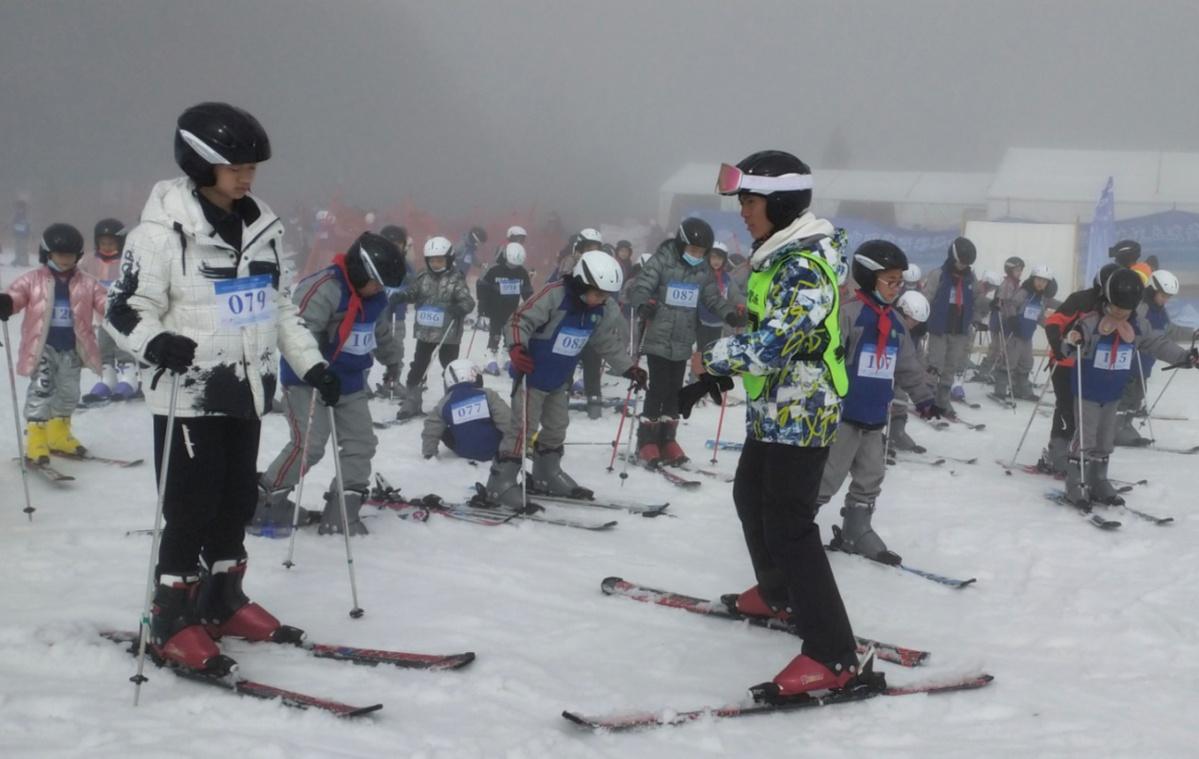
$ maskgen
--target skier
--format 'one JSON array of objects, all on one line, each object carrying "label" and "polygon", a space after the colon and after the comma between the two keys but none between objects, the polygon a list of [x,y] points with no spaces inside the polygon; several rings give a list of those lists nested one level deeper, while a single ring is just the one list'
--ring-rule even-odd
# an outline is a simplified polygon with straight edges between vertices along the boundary
[{"label": "skier", "polygon": [[526,255],[525,247],[519,242],[509,242],[492,267],[478,279],[477,290],[480,314],[488,319],[489,333],[487,347],[489,360],[483,372],[495,376],[500,376],[498,350],[503,329],[521,302],[532,295],[532,286],[524,266]]},{"label": "skier", "polygon": [[[580,356],[583,377],[581,383],[576,382],[572,387],[572,392],[581,391],[586,398],[586,413],[591,420],[599,419],[602,415],[603,408],[602,385],[603,361],[595,345],[585,345]],[[563,279],[573,275],[574,268],[582,255],[590,251],[603,251],[602,235],[595,228],[584,228],[574,238],[568,256],[560,261],[559,274]],[[623,319],[605,322],[605,328],[619,331],[623,336],[628,334],[627,322]]]},{"label": "skier", "polygon": [[410,365],[404,402],[397,414],[397,419],[406,420],[422,414],[422,400],[425,377],[435,349],[442,368],[458,357],[463,329],[463,319],[475,309],[475,301],[470,295],[464,275],[454,267],[454,253],[450,242],[446,237],[434,236],[426,242],[423,251],[426,266],[407,287],[401,299],[414,306],[416,347]]},{"label": "skier", "polygon": [[472,270],[479,261],[481,255],[479,251],[480,246],[487,241],[486,231],[481,226],[473,226],[463,238],[462,242],[456,250],[456,254],[451,260],[451,264],[465,280],[470,276]]},{"label": "skier", "polygon": [[[633,276],[634,260],[632,243],[626,239],[622,239],[617,241],[614,251],[614,256],[621,267],[625,283],[630,281]],[[629,318],[630,314],[626,314],[626,318]]]},{"label": "skier", "polygon": [[1008,374],[1012,357],[1004,358],[1013,328],[1018,324],[1020,313],[1016,304],[1021,288],[1022,279],[1026,264],[1023,259],[1017,256],[1011,256],[1004,261],[1004,278],[991,302],[991,308],[997,328],[992,334],[993,351],[996,355],[991,370],[991,382],[997,390],[992,394],[1002,403],[1007,403]]},{"label": "skier", "polygon": [[514,225],[509,227],[506,233],[504,243],[498,246],[495,252],[493,263],[498,263],[502,258],[507,248],[507,244],[515,242],[524,245],[527,239],[528,233],[524,227],[518,225]]},{"label": "skier", "polygon": [[901,292],[907,257],[899,247],[882,239],[866,241],[854,252],[852,273],[859,288],[853,299],[841,307],[839,328],[845,348],[848,391],[843,401],[841,421],[823,470],[817,505],[828,503],[852,471],[840,529],[834,527],[831,547],[887,564],[899,564],[901,560],[872,529],[872,518],[886,473],[885,432],[896,383],[914,400],[917,412],[924,418],[940,418],[940,409],[935,407],[925,371],[903,323],[891,307]]},{"label": "skier", "polygon": [[[728,268],[728,248],[723,242],[714,242],[707,256],[707,263],[711,270],[716,285],[721,297],[742,311],[744,310],[744,295],[734,284]],[[697,326],[697,348],[701,351],[722,336],[727,325],[719,315],[702,303],[698,307],[699,324]]]},{"label": "skier", "polygon": [[811,691],[851,687],[871,670],[871,661],[858,662],[853,633],[815,522],[821,474],[836,432],[848,383],[838,323],[839,289],[845,233],[810,212],[812,179],[809,167],[790,153],[765,150],[747,157],[736,166],[722,165],[716,189],[723,195],[738,195],[742,218],[754,242],[747,302],[750,323],[746,332],[721,339],[703,353],[704,375],[680,392],[680,413],[689,417],[692,406],[706,393],[719,403],[720,393],[732,387],[731,375],[741,375],[747,394],[746,438],[732,492],[758,585],[738,595],[736,610],[750,616],[792,618],[802,630],[803,650],[765,687],[783,698]]},{"label": "skier", "polygon": [[518,479],[525,447],[536,432],[537,441],[533,456],[532,487],[548,494],[587,498],[593,494],[560,468],[569,419],[568,406],[571,381],[583,347],[591,343],[614,370],[644,390],[648,375],[626,353],[621,331],[614,327],[620,317],[611,296],[621,290],[621,270],[616,261],[600,250],[582,253],[570,278],[549,284],[522,305],[511,317],[505,336],[516,386],[525,383],[524,390],[514,389],[513,413],[492,467],[486,487],[488,499],[513,508],[525,507]]},{"label": "skier", "polygon": [[[118,351],[114,339],[97,323],[97,336],[100,353],[101,367],[100,378],[82,398],[84,404],[96,403],[108,400],[129,400],[141,395],[137,364],[132,355],[125,351]],[[94,255],[81,262],[81,268],[97,279],[103,287],[107,288],[119,277],[121,253],[126,231],[123,223],[116,219],[106,217],[95,224],[93,237],[95,249]]]},{"label": "skier", "polygon": [[970,348],[970,325],[972,320],[975,279],[972,266],[977,256],[975,245],[966,237],[958,237],[950,244],[945,264],[929,273],[924,290],[930,301],[931,311],[928,323],[929,337],[927,352],[930,367],[938,376],[935,404],[949,417],[955,417],[950,398],[956,374],[965,368]]},{"label": "skier", "polygon": [[31,227],[28,216],[28,204],[24,199],[19,199],[14,202],[14,213],[10,227],[14,248],[14,256],[12,264],[15,267],[24,267],[29,265],[28,256],[28,250],[31,233]]},{"label": "skier", "polygon": [[[370,487],[371,462],[377,447],[368,400],[366,380],[375,357],[386,366],[398,363],[399,343],[386,317],[390,306],[386,289],[399,287],[406,275],[402,255],[397,245],[379,235],[365,231],[344,254],[336,254],[331,265],[302,280],[291,297],[305,326],[313,334],[330,369],[339,379],[341,395],[334,407],[341,471],[347,524],[351,535],[368,534],[359,513]],[[293,503],[287,499],[300,477],[322,459],[331,430],[327,412],[311,413],[314,389],[303,381],[286,358],[282,361],[281,376],[291,437],[260,478],[258,502],[251,529],[260,534],[286,535],[293,521]],[[320,518],[319,534],[341,534],[342,528],[338,482],[334,478],[324,496],[325,505]],[[306,524],[310,518],[302,514],[298,524]]]},{"label": "skier", "polygon": [[[389,325],[397,351],[394,363],[385,365],[381,384],[379,391],[402,400],[405,388],[401,381],[401,373],[404,355],[404,339],[406,332],[406,323],[407,305],[402,298],[406,288],[406,283],[399,287],[388,289],[389,309],[379,317]],[[406,272],[410,269],[407,259],[410,241],[406,227],[395,225],[386,225],[378,232],[381,236],[395,244],[401,254]]]},{"label": "skier", "polygon": [[[925,374],[925,382],[931,386],[935,386],[935,382],[928,373],[924,345],[927,334],[926,324],[930,310],[927,298],[921,293],[914,290],[907,290],[896,299],[893,309],[900,314],[902,322],[907,331],[913,346],[914,352]],[[909,416],[910,397],[902,387],[894,387],[894,400],[891,405],[890,426],[887,436],[888,456],[894,455],[895,451],[909,451],[917,453],[925,453],[927,449],[912,439],[906,429]]]},{"label": "skier", "polygon": [[81,233],[70,224],[56,223],[44,230],[39,245],[39,260],[42,265],[18,277],[0,297],[0,320],[6,321],[15,313],[29,309],[22,323],[16,374],[31,377],[24,409],[26,421],[26,459],[35,464],[49,464],[51,452],[74,456],[84,456],[88,451],[71,432],[71,417],[78,404],[81,368],[85,365],[93,371],[100,371],[100,351],[93,325],[101,320],[105,310],[106,290],[95,278],[79,269],[78,264],[83,255],[84,242]]},{"label": "skier", "polygon": [[1006,400],[1010,375],[1012,395],[1018,399],[1036,401],[1039,397],[1032,389],[1029,375],[1033,367],[1032,340],[1037,329],[1044,323],[1045,311],[1055,306],[1056,282],[1053,272],[1048,266],[1038,265],[1033,267],[1032,273],[1001,308],[1002,330],[1007,339],[1005,350],[1006,366],[997,365],[994,374],[995,381],[993,395],[997,399]]},{"label": "skier", "polygon": [[993,384],[994,380],[993,371],[1002,359],[1002,351],[1000,339],[998,288],[1002,287],[1005,277],[997,272],[987,270],[977,279],[980,289],[976,294],[973,324],[976,336],[985,333],[989,335],[987,351],[970,381]]},{"label": "skier", "polygon": [[[1114,445],[1118,403],[1127,383],[1134,380],[1134,351],[1139,350],[1172,364],[1187,363],[1191,368],[1199,364],[1199,350],[1183,348],[1169,339],[1168,335],[1138,321],[1134,315],[1145,291],[1139,274],[1129,269],[1121,268],[1111,274],[1103,285],[1099,309],[1085,315],[1073,324],[1063,340],[1062,350],[1067,357],[1077,354],[1077,360],[1082,361],[1081,378],[1075,375],[1074,388],[1075,398],[1080,398],[1080,414],[1068,463],[1066,483],[1068,501],[1083,508],[1093,502],[1110,505],[1123,505],[1124,500],[1107,479],[1108,461]],[[1086,472],[1082,471],[1079,450],[1085,454]]]},{"label": "skier", "polygon": [[510,427],[512,413],[509,405],[494,391],[483,386],[483,378],[476,365],[470,359],[460,358],[450,363],[443,372],[445,394],[425,420],[422,435],[422,454],[425,459],[436,457],[439,443],[443,443],[458,456],[475,461],[491,461],[496,457],[504,431]]},{"label": "skier", "polygon": [[911,291],[922,292],[924,285],[923,280],[923,273],[919,265],[913,262],[909,262],[908,266],[903,273],[903,284],[902,288],[904,292]]},{"label": "skier", "polygon": [[155,458],[162,461],[173,383],[178,394],[163,509],[165,521],[157,563],[149,645],[155,656],[188,668],[226,673],[232,661],[222,656],[213,640],[223,635],[260,640],[297,640],[302,633],[284,625],[245,595],[241,584],[247,567],[243,528],[256,507],[256,467],[262,415],[268,411],[276,384],[277,344],[290,363],[330,406],[338,401],[339,377],[328,369],[316,342],[298,317],[297,309],[279,288],[282,225],[276,215],[250,191],[258,164],[271,158],[269,138],[253,115],[227,104],[210,102],[190,107],[177,119],[174,157],[187,176],[157,182],[124,248],[121,278],[109,289],[106,327],[120,346],[144,362],[175,375],[170,383],[152,381],[146,399],[154,418]]},{"label": "skier", "polygon": [[[1136,318],[1139,324],[1146,325],[1159,332],[1164,332],[1169,339],[1178,342],[1192,342],[1199,335],[1199,331],[1173,324],[1165,307],[1170,298],[1178,293],[1180,287],[1178,279],[1169,271],[1159,269],[1152,271],[1141,303],[1136,309]],[[1116,446],[1139,447],[1151,444],[1151,440],[1140,435],[1131,422],[1135,416],[1145,414],[1145,385],[1152,371],[1156,358],[1142,349],[1136,356],[1138,376],[1127,383],[1120,402],[1115,439]]]},{"label": "skier", "polygon": [[683,464],[688,458],[675,438],[679,421],[678,394],[683,385],[689,360],[694,350],[698,325],[697,308],[701,303],[730,327],[745,326],[745,317],[721,295],[710,268],[705,262],[714,240],[712,229],[703,219],[692,217],[682,220],[674,236],[662,242],[651,259],[641,270],[630,293],[629,302],[636,310],[645,334],[641,347],[647,358],[649,386],[637,432],[638,455],[646,464]]}]

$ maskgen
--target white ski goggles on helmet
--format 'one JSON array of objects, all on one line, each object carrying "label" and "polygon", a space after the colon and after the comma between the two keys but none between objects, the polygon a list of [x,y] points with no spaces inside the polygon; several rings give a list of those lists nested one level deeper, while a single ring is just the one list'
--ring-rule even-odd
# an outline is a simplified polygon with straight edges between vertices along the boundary
[{"label": "white ski goggles on helmet", "polygon": [[727,164],[721,164],[716,184],[716,191],[722,195],[731,195],[744,192],[767,195],[777,192],[810,190],[814,187],[812,175],[806,174],[791,173],[778,176],[760,176],[746,174],[737,167]]}]

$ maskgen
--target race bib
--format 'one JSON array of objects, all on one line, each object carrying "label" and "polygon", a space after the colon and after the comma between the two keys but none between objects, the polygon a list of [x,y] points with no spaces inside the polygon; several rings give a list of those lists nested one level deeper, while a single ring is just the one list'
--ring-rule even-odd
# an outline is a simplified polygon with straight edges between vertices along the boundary
[{"label": "race bib", "polygon": [[56,300],[52,310],[50,327],[72,327],[73,325],[69,301],[60,300]]},{"label": "race bib", "polygon": [[881,361],[877,360],[875,343],[863,346],[859,356],[858,371],[858,376],[872,378],[893,379],[897,355],[897,346],[887,345]]},{"label": "race bib", "polygon": [[22,222],[18,222],[13,224],[13,232],[18,236],[27,236],[29,232],[29,227],[27,223]]},{"label": "race bib", "polygon": [[464,424],[475,420],[489,418],[490,413],[486,395],[477,396],[451,404],[451,420],[454,425]]},{"label": "race bib", "polygon": [[342,352],[353,355],[366,355],[376,349],[377,343],[373,323],[356,323],[342,348]]},{"label": "race bib", "polygon": [[552,352],[556,354],[572,357],[578,356],[588,341],[590,333],[582,330],[563,327],[558,334]]},{"label": "race bib", "polygon": [[265,274],[215,282],[213,286],[217,302],[219,317],[219,325],[224,328],[240,328],[259,323],[271,321],[275,318],[275,305],[271,276]]},{"label": "race bib", "polygon": [[421,306],[416,311],[416,322],[419,327],[440,328],[444,325],[445,319],[445,313],[443,308],[434,306]]},{"label": "race bib", "polygon": [[698,284],[681,282],[671,282],[667,284],[665,301],[666,305],[688,308],[697,308],[700,288]]},{"label": "race bib", "polygon": [[1038,305],[1026,305],[1023,314],[1024,319],[1032,321],[1038,321],[1042,311],[1042,306]]},{"label": "race bib", "polygon": [[513,296],[520,295],[521,280],[504,278],[496,280],[500,294],[507,296]]},{"label": "race bib", "polygon": [[1113,360],[1112,352],[1110,346],[1100,346],[1096,348],[1094,365],[1096,369],[1115,371],[1127,370],[1131,368],[1133,351],[1132,346],[1126,344],[1119,347]]}]

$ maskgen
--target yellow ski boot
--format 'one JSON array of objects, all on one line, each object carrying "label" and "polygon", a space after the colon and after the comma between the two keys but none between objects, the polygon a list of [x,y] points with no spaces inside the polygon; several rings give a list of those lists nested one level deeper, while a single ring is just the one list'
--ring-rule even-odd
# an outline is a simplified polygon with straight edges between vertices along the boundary
[{"label": "yellow ski boot", "polygon": [[47,423],[46,428],[47,445],[50,451],[71,456],[84,456],[88,450],[72,435],[70,427],[70,417],[54,417]]},{"label": "yellow ski boot", "polygon": [[50,460],[50,451],[47,441],[47,422],[31,421],[27,423],[26,436],[26,458],[38,464],[48,464]]}]

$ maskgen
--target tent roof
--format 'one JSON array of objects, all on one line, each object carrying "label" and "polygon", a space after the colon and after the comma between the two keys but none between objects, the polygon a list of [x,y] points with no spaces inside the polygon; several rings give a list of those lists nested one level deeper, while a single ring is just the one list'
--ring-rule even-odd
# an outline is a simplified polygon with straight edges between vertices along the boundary
[{"label": "tent roof", "polygon": [[1167,204],[1199,202],[1199,154],[1155,151],[1112,151],[1011,148],[1005,154],[990,189],[991,198],[1095,203],[1109,176],[1115,178],[1115,196],[1117,204]]}]

